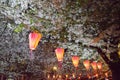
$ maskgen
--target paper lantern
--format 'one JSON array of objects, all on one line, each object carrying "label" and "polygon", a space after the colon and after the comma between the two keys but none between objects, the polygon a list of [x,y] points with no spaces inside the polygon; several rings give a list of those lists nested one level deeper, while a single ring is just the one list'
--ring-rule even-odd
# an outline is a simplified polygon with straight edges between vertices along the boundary
[{"label": "paper lantern", "polygon": [[98,74],[94,74],[96,75],[94,76],[98,78],[99,75]]},{"label": "paper lantern", "polygon": [[72,56],[72,60],[73,64],[76,68],[78,67],[79,59],[79,57],[77,56]]},{"label": "paper lantern", "polygon": [[55,78],[55,75],[53,75],[53,78]]},{"label": "paper lantern", "polygon": [[66,73],[66,78],[68,78],[68,75]]},{"label": "paper lantern", "polygon": [[95,61],[91,63],[91,67],[92,66],[94,70],[97,70],[97,63]]},{"label": "paper lantern", "polygon": [[89,70],[90,66],[90,61],[89,60],[85,60],[83,63],[86,69]]},{"label": "paper lantern", "polygon": [[108,77],[108,72],[107,73],[106,71],[105,76]]},{"label": "paper lantern", "polygon": [[75,74],[73,72],[72,77],[75,78]]},{"label": "paper lantern", "polygon": [[47,77],[49,80],[50,76],[49,73]]},{"label": "paper lantern", "polygon": [[60,74],[59,76],[60,80],[62,77]]},{"label": "paper lantern", "polygon": [[39,42],[42,37],[42,34],[41,34],[37,32],[31,32],[29,35],[29,47],[31,50],[35,50]]},{"label": "paper lantern", "polygon": [[102,63],[101,62],[97,62],[97,66],[100,71],[102,68]]},{"label": "paper lantern", "polygon": [[62,62],[61,61],[63,60],[64,50],[63,48],[57,48],[55,51],[58,61]]}]

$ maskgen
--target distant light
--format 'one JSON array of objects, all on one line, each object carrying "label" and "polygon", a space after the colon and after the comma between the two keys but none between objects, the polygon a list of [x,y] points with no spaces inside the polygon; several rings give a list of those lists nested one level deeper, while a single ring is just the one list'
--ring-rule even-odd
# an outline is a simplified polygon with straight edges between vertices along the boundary
[{"label": "distant light", "polygon": [[57,69],[56,65],[55,67],[54,65],[53,70],[55,70],[56,72]]}]

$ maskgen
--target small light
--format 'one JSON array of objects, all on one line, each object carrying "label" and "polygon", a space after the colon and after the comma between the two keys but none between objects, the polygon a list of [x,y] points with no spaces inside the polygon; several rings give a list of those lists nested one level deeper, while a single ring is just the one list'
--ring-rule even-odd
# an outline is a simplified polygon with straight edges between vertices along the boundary
[{"label": "small light", "polygon": [[72,78],[75,78],[75,74],[71,75],[74,77]]},{"label": "small light", "polygon": [[55,78],[55,75],[53,75],[53,78]]},{"label": "small light", "polygon": [[50,75],[47,76],[49,80],[50,76]]},{"label": "small light", "polygon": [[105,76],[108,77],[108,73],[106,71]]},{"label": "small light", "polygon": [[53,70],[55,70],[56,72],[57,69],[56,65],[55,67],[54,65]]},{"label": "small light", "polygon": [[97,77],[98,77],[98,74],[94,75]]},{"label": "small light", "polygon": [[66,73],[66,78],[68,78],[68,75]]}]

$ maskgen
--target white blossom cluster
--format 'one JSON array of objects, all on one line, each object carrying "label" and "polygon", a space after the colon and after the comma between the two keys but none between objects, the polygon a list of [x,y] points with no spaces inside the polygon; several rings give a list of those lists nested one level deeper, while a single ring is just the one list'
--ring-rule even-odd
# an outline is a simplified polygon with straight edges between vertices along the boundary
[{"label": "white blossom cluster", "polygon": [[[9,3],[7,3],[11,6],[4,7],[7,9],[2,12],[1,13],[11,18],[15,21],[15,24],[20,24],[22,23],[27,24],[31,26],[33,25],[37,26],[38,29],[42,32],[46,32],[46,35],[43,36],[46,36],[50,34],[52,34],[48,32],[55,30],[59,30],[63,27],[61,26],[67,26],[65,25],[70,23],[66,21],[64,21],[65,16],[62,14],[57,14],[55,9],[54,8],[52,2],[51,4],[44,0],[45,1],[38,1],[38,2],[34,0],[33,1],[29,0],[9,0]],[[77,44],[80,42],[82,42],[84,44],[89,45],[90,41],[91,43],[91,38],[88,38],[92,36],[88,34],[85,34],[86,35],[90,36],[88,37],[84,37],[84,32],[83,27],[84,27],[83,24],[74,24],[76,25],[72,25],[68,26],[67,31],[68,35],[66,37],[68,41],[68,42],[63,43],[59,42],[59,40],[56,42],[62,47],[67,48],[70,50],[68,51],[73,51],[75,53],[79,54],[84,53],[84,49],[83,52],[82,51],[81,46]],[[31,10],[36,10],[37,8],[35,8],[35,3],[38,6],[38,10],[36,12],[34,16],[36,16],[40,18],[43,18],[47,20],[51,20],[49,22],[53,25],[45,26],[44,25],[41,21],[37,23],[34,23],[34,21],[31,25],[30,20],[31,17],[25,13],[25,9],[26,10],[29,8],[33,9]],[[80,19],[76,19],[76,16],[78,16],[78,14],[72,15],[73,14],[69,14],[69,17],[73,19],[74,20],[78,21],[82,20],[84,23],[84,20],[87,19],[83,17]],[[56,33],[58,34],[52,35],[53,38],[58,38],[58,39],[60,38],[60,34]],[[74,13],[76,12],[75,10],[71,10],[70,13]],[[81,13],[81,9],[80,10],[79,8],[78,13]],[[9,25],[11,24],[8,24],[9,28],[13,28]],[[88,53],[91,55],[93,53]],[[89,56],[90,55],[85,55],[85,56]],[[45,41],[47,40],[43,41],[43,42],[47,42]],[[73,43],[70,41],[74,41]],[[45,25],[47,23],[46,21]],[[55,24],[58,23],[60,24]],[[24,40],[19,40],[22,41]],[[3,2],[2,0],[1,2]],[[4,2],[6,2],[5,0]],[[4,4],[3,6],[5,6]],[[99,45],[100,47],[100,44]]]}]

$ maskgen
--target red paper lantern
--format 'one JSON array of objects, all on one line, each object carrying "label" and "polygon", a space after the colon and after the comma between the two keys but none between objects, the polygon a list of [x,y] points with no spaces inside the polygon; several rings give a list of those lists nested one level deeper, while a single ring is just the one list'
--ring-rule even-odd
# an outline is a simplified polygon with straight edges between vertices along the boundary
[{"label": "red paper lantern", "polygon": [[100,71],[102,68],[102,63],[101,62],[97,62],[97,66]]},{"label": "red paper lantern", "polygon": [[63,48],[57,48],[55,51],[58,61],[62,62],[61,61],[63,60],[64,50]]},{"label": "red paper lantern", "polygon": [[95,61],[91,63],[91,67],[92,66],[94,70],[97,70],[97,63]]},{"label": "red paper lantern", "polygon": [[90,66],[90,61],[89,60],[85,60],[83,63],[86,69],[89,70]]},{"label": "red paper lantern", "polygon": [[76,68],[78,67],[79,59],[79,57],[77,56],[72,56],[72,60],[73,64]]},{"label": "red paper lantern", "polygon": [[39,42],[42,37],[42,34],[41,34],[37,32],[31,32],[29,35],[29,47],[31,50],[35,50]]}]

